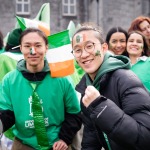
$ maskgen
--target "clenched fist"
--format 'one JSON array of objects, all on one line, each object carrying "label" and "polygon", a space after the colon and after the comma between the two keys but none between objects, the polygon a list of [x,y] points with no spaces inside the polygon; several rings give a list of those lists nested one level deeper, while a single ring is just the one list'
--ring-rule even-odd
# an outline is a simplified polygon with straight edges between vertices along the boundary
[{"label": "clenched fist", "polygon": [[96,98],[100,96],[100,94],[98,90],[93,86],[88,86],[85,91],[85,95],[83,96],[82,101],[86,108],[87,107],[96,99]]}]

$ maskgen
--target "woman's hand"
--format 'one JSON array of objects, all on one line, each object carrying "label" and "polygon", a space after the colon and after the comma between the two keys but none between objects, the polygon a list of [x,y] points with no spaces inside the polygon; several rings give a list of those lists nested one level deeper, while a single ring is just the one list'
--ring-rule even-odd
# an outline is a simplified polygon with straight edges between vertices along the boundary
[{"label": "woman's hand", "polygon": [[100,96],[100,94],[98,90],[93,86],[88,86],[85,91],[85,95],[83,96],[82,101],[86,108],[87,107],[96,99],[96,98]]}]

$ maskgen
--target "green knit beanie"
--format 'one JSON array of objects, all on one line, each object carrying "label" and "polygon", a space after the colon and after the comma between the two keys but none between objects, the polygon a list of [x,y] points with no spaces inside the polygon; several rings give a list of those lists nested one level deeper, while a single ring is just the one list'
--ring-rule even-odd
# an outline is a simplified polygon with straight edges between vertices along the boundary
[{"label": "green knit beanie", "polygon": [[20,45],[19,40],[20,36],[22,32],[23,31],[19,28],[13,30],[9,33],[7,43],[13,47]]}]

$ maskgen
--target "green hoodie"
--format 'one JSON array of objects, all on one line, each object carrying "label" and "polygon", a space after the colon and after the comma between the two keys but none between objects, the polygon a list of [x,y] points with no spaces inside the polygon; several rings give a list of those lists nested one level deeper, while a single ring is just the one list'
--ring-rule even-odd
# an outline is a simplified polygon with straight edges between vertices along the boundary
[{"label": "green hoodie", "polygon": [[[25,61],[19,61],[18,64],[17,69],[7,74],[4,78],[2,82],[3,92],[0,103],[0,108],[4,110],[9,110],[14,111],[15,117],[15,127],[13,130],[14,135],[23,141],[23,143],[29,145],[35,149],[40,149],[38,145],[34,129],[34,125],[32,109],[32,94],[33,90],[31,86],[30,81],[23,77],[21,71],[27,71],[25,66]],[[73,86],[67,78],[52,78],[48,72],[45,77],[39,84],[36,90],[37,94],[38,93],[43,110],[44,117],[50,148],[52,147],[53,143],[59,139],[59,132],[62,124],[65,118],[65,112],[72,114],[76,114],[80,112],[80,106]],[[43,72],[47,72],[49,68],[47,63],[45,63],[45,67],[43,68]]]},{"label": "green hoodie", "polygon": [[[17,70],[21,71],[20,72],[24,71],[25,72],[29,72],[26,68],[26,61],[24,60],[20,60],[17,65]],[[46,59],[45,61],[44,59],[44,67],[41,72],[49,72],[50,70],[49,66]]]},{"label": "green hoodie", "polygon": [[99,68],[95,78],[93,82],[91,80],[88,74],[86,74],[86,82],[87,86],[90,85],[92,85],[99,90],[100,89],[99,85],[100,86],[99,82],[102,76],[107,73],[118,69],[130,69],[131,67],[130,61],[126,56],[120,55],[114,55],[109,52],[107,52],[104,57],[104,58],[103,62]]}]

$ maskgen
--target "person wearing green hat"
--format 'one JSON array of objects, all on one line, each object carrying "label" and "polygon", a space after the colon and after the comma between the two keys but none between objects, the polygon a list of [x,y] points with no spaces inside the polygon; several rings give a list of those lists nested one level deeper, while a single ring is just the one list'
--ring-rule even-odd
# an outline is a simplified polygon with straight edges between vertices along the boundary
[{"label": "person wearing green hat", "polygon": [[[9,34],[7,39],[6,46],[4,48],[4,52],[0,54],[0,72],[1,70],[0,77],[0,94],[1,92],[1,82],[4,76],[9,72],[15,69],[18,61],[23,58],[23,56],[20,50],[19,43],[19,39],[22,32],[23,31],[19,28],[18,28],[11,30]],[[11,149],[14,137],[13,132],[12,134],[12,129],[8,129],[4,134],[1,139],[1,143],[3,148],[9,150]],[[2,42],[4,41],[0,40],[0,44],[2,45],[3,44]],[[1,38],[1,33],[0,36]]]},{"label": "person wearing green hat", "polygon": [[19,45],[19,39],[22,32],[23,31],[19,28],[12,30],[9,34],[5,48],[5,52],[1,54],[0,55],[0,71],[1,69],[0,78],[0,82],[6,73],[7,74],[10,70],[11,71],[16,68],[17,61],[23,58],[23,54],[22,56]]},{"label": "person wearing green hat", "polygon": [[12,52],[16,52],[20,53],[20,50],[19,39],[22,32],[23,31],[19,28],[15,28],[17,29],[14,29],[9,33],[6,45],[5,47],[5,51]]}]

